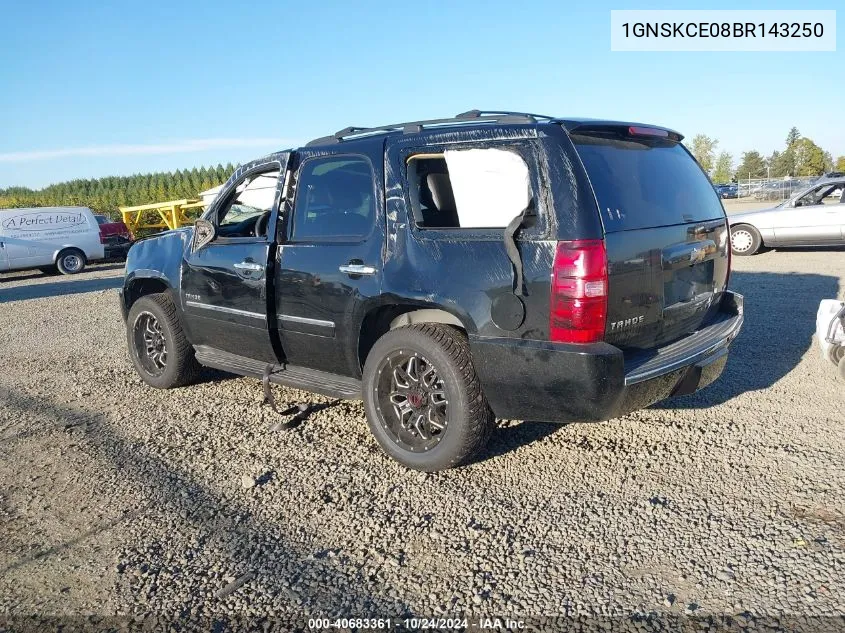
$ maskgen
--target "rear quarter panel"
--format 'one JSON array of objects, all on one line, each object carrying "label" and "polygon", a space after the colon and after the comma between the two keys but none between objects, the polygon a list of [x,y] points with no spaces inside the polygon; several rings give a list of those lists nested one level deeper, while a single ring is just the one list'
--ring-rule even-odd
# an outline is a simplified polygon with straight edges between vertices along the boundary
[{"label": "rear quarter panel", "polygon": [[[602,230],[588,181],[565,133],[557,127],[532,137],[520,129],[494,129],[432,134],[424,138],[399,139],[395,144],[388,143],[385,159],[387,229],[384,262],[383,292],[389,300],[413,302],[446,310],[459,318],[472,337],[501,337],[544,340],[548,338],[550,281],[557,239],[601,239]],[[538,215],[537,226],[524,228],[517,234],[517,244],[523,265],[525,320],[514,330],[501,329],[492,319],[492,307],[497,298],[514,291],[514,271],[505,247],[503,229],[417,229],[414,224],[408,192],[405,158],[409,152],[439,151],[459,143],[461,150],[510,142],[522,144],[529,143],[535,206]]]}]

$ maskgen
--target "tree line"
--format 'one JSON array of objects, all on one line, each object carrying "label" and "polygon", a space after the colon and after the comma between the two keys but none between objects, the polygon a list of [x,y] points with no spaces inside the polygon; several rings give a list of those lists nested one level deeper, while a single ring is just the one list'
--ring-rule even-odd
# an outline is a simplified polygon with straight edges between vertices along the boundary
[{"label": "tree line", "polygon": [[725,183],[735,180],[744,180],[762,178],[775,178],[816,176],[833,171],[845,171],[845,156],[840,156],[834,161],[832,155],[823,149],[810,139],[802,137],[797,127],[792,127],[787,136],[783,151],[775,150],[769,157],[764,157],[760,152],[753,150],[742,153],[739,164],[734,168],[733,156],[729,152],[723,151],[717,153],[718,140],[703,134],[696,135],[689,144],[689,148],[702,167],[710,176],[714,183]]},{"label": "tree line", "polygon": [[116,219],[119,215],[118,207],[139,205],[188,198],[196,198],[199,193],[225,182],[237,167],[231,164],[217,166],[125,176],[113,176],[94,179],[79,179],[51,185],[39,190],[22,187],[12,187],[0,190],[0,208],[68,206],[83,206]]},{"label": "tree line", "polygon": [[[94,179],[78,179],[51,185],[38,190],[22,187],[0,188],[0,208],[64,206],[84,206],[114,218],[119,216],[118,207],[139,205],[185,198],[195,198],[201,192],[225,182],[235,169],[232,163],[225,165],[125,176],[112,176]],[[793,127],[788,133],[784,149],[765,157],[755,150],[742,153],[739,165],[734,168],[733,156],[727,151],[717,152],[719,141],[704,134],[695,135],[689,145],[690,151],[716,184],[752,178],[773,178],[815,176],[831,171],[845,171],[845,156],[840,156],[834,161],[830,153],[825,151],[810,139],[801,136],[797,128]]]}]

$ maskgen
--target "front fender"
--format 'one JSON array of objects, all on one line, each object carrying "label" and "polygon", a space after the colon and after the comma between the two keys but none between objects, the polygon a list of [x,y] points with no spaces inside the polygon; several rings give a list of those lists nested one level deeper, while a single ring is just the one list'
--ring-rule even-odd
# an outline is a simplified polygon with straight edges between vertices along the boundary
[{"label": "front fender", "polygon": [[121,291],[122,310],[125,316],[135,301],[142,296],[154,292],[171,291],[176,308],[181,312],[181,270],[185,249],[190,247],[191,229],[178,229],[140,240],[131,247],[127,255],[123,287]]}]

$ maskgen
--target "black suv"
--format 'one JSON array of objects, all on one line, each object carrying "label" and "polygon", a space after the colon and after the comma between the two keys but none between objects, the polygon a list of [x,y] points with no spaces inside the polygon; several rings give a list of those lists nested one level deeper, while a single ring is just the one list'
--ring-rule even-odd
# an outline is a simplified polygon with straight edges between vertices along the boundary
[{"label": "black suv", "polygon": [[731,255],[725,214],[714,188],[674,131],[640,124],[550,117],[523,113],[471,111],[451,118],[366,128],[351,127],[297,149],[276,153],[239,167],[196,225],[138,241],[129,252],[121,298],[131,358],[143,380],[157,388],[187,385],[203,365],[340,398],[363,398],[370,428],[385,452],[410,468],[436,470],[465,463],[484,446],[497,417],[561,422],[605,420],[708,385],[722,373],[729,345],[742,326],[742,297],[727,290]]}]

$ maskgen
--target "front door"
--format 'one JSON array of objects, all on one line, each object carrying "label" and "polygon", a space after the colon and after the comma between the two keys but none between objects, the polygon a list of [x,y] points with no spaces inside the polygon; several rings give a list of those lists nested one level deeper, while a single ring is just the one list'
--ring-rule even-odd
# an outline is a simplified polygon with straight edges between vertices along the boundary
[{"label": "front door", "polygon": [[274,249],[273,237],[281,192],[281,175],[286,169],[287,153],[244,166],[224,187],[204,217],[216,226],[216,236],[212,241],[196,250],[191,249],[183,262],[182,285],[182,300],[193,343],[269,363],[280,361],[280,350],[275,349],[268,321],[268,271]]},{"label": "front door", "polygon": [[10,268],[8,258],[8,254],[5,245],[4,238],[0,235],[0,271],[9,270]]},{"label": "front door", "polygon": [[839,190],[836,188],[843,186],[828,183],[814,188],[793,202],[794,207],[788,208],[776,214],[774,229],[776,239],[779,244],[794,244],[798,245],[838,243],[842,241],[843,224],[845,224],[845,204],[840,203],[840,198],[828,195]]},{"label": "front door", "polygon": [[51,264],[51,257],[49,254],[45,257],[39,254],[37,247],[38,243],[31,239],[23,239],[19,237],[3,237],[4,250],[8,259],[9,268],[13,270],[37,266],[45,266]]},{"label": "front door", "polygon": [[287,222],[284,244],[279,247],[277,255],[277,318],[283,347],[288,363],[350,376],[360,376],[358,357],[358,338],[367,300],[378,295],[380,286],[383,231],[378,219],[382,205],[380,164],[371,162],[366,156],[354,154],[317,157],[303,154],[296,172],[294,205]]}]

